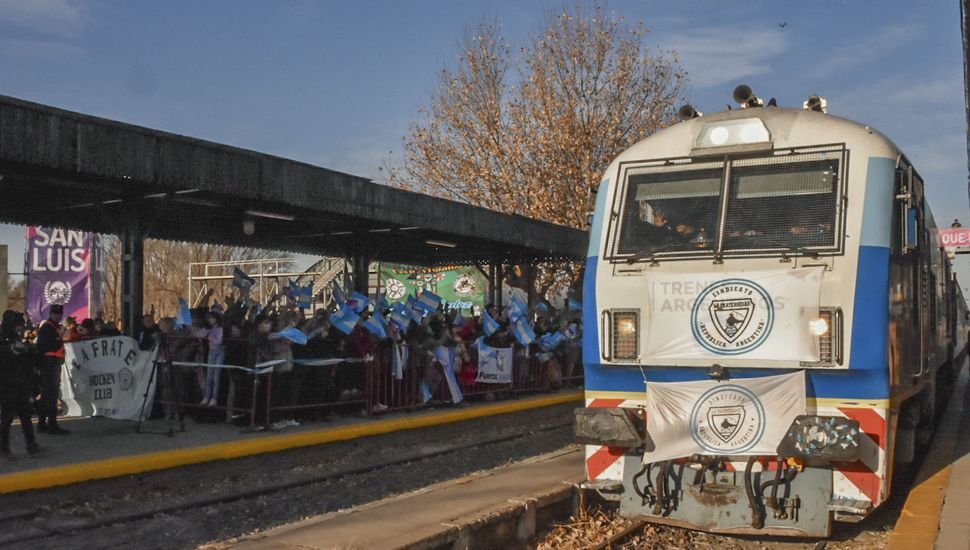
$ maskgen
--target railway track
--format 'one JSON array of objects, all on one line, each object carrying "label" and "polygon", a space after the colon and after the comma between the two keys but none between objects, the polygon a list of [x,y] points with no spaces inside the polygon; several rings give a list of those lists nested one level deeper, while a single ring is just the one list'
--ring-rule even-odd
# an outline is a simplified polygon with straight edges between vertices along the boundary
[{"label": "railway track", "polygon": [[[205,542],[224,539],[305,517],[359,504],[565,446],[572,439],[570,405],[399,433],[361,440],[222,463],[183,468],[119,480],[109,480],[0,498],[0,508],[12,512],[0,515],[0,546],[7,548],[63,548],[65,544],[93,548],[117,547],[137,543],[139,548],[164,547],[192,547]],[[111,496],[94,502],[80,501],[78,497],[100,490]]]}]

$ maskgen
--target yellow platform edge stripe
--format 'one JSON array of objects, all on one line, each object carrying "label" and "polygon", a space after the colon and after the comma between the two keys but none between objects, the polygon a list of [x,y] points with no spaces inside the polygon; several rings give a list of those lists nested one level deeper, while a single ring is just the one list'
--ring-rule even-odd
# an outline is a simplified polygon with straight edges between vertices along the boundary
[{"label": "yellow platform edge stripe", "polygon": [[582,391],[571,391],[556,395],[537,397],[484,405],[477,405],[459,410],[434,412],[410,417],[361,422],[354,425],[243,440],[85,462],[0,475],[0,494],[39,489],[99,479],[105,479],[212,461],[236,458],[377,435],[393,432],[427,427],[581,401],[583,397]]}]

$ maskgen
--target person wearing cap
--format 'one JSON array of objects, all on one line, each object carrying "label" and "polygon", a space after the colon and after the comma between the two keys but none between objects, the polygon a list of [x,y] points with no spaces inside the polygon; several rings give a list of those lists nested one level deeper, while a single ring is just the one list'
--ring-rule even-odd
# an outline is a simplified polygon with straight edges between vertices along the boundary
[{"label": "person wearing cap", "polygon": [[41,354],[39,377],[41,393],[38,405],[38,431],[58,435],[65,435],[71,433],[57,424],[57,405],[59,397],[61,367],[64,360],[64,348],[60,323],[63,317],[63,305],[57,304],[51,304],[48,318],[38,327],[36,342],[37,351]]}]

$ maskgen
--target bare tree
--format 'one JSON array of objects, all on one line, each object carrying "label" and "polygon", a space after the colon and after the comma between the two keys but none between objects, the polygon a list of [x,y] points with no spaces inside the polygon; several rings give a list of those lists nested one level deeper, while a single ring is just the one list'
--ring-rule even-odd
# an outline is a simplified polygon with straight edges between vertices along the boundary
[{"label": "bare tree", "polygon": [[[484,23],[464,35],[457,66],[441,70],[438,87],[404,139],[404,160],[399,166],[386,166],[389,182],[393,185],[578,228],[585,228],[587,214],[592,208],[592,193],[607,166],[622,150],[672,122],[677,101],[682,97],[684,75],[674,52],[650,52],[643,42],[648,31],[642,22],[632,25],[600,5],[585,12],[581,7],[548,16],[543,27],[520,48],[512,48],[493,23]],[[575,269],[543,269],[541,293],[565,272],[575,274]]]},{"label": "bare tree", "polygon": [[[145,242],[144,267],[144,303],[146,308],[154,307],[158,315],[172,315],[176,312],[179,298],[187,298],[187,277],[189,264],[193,262],[204,262],[250,260],[264,258],[286,258],[287,254],[268,250],[196,243],[187,243],[149,239]],[[120,242],[116,237],[105,238],[105,267],[104,288],[105,294],[104,313],[110,318],[117,318],[120,314],[120,288],[121,284],[120,257]]]}]

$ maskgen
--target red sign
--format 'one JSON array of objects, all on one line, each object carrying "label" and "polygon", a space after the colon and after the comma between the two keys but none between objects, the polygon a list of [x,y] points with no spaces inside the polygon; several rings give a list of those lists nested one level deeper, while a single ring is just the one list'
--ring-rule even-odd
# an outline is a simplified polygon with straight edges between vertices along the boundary
[{"label": "red sign", "polygon": [[948,229],[938,229],[941,243],[946,249],[952,249],[970,247],[970,228],[950,228]]}]

